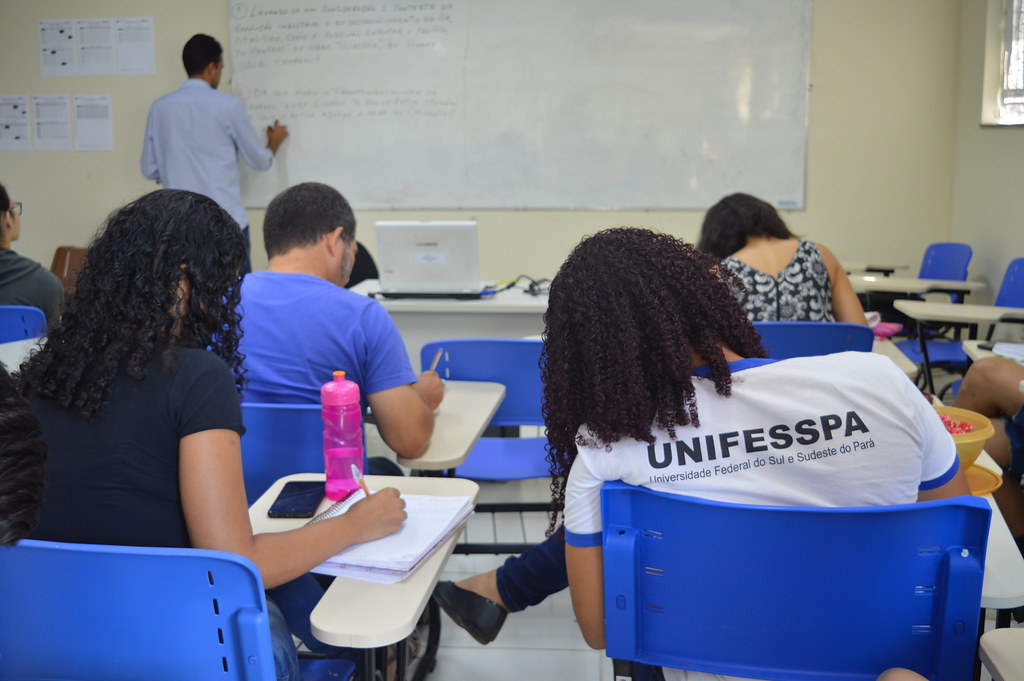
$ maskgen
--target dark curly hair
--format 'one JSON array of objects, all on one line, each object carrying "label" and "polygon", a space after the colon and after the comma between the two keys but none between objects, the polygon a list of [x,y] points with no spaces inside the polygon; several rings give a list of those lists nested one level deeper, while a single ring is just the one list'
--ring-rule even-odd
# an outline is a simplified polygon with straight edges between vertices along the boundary
[{"label": "dark curly hair", "polygon": [[[541,364],[548,457],[552,475],[552,505],[555,515],[564,508],[565,482],[579,445],[611,444],[625,437],[653,443],[652,427],[665,428],[674,438],[676,426],[700,425],[692,377],[695,353],[708,365],[718,394],[730,395],[731,377],[723,346],[744,357],[766,357],[759,337],[729,287],[735,278],[717,259],[672,236],[638,228],[615,228],[584,239],[569,255],[550,285]],[[592,443],[577,433],[585,425],[598,441]]]},{"label": "dark curly hair", "polygon": [[96,415],[108,399],[113,380],[121,372],[138,381],[146,377],[145,363],[159,354],[161,371],[168,372],[174,367],[176,347],[208,349],[225,361],[233,370],[240,390],[243,382],[242,357],[238,350],[239,328],[240,271],[246,259],[244,240],[234,220],[211,199],[193,192],[162,189],[146,195],[112,213],[87,250],[84,266],[77,275],[75,292],[67,299],[59,325],[49,332],[44,346],[23,365],[20,378],[24,394],[41,397],[89,418]]},{"label": "dark curly hair", "polygon": [[12,545],[32,532],[38,524],[40,507],[43,501],[47,447],[42,438],[41,425],[25,399],[18,394],[15,384],[2,363],[0,363],[0,546]]},{"label": "dark curly hair", "polygon": [[744,247],[748,236],[764,236],[786,239],[795,237],[776,210],[771,204],[748,194],[736,193],[725,197],[709,209],[704,218],[697,248],[704,252],[713,254],[720,259],[729,256]]}]

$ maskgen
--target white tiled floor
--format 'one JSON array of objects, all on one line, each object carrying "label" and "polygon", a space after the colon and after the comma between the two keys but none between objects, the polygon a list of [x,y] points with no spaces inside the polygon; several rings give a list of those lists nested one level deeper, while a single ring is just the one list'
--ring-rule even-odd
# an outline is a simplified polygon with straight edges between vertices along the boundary
[{"label": "white tiled floor", "polygon": [[[432,681],[466,681],[472,679],[485,679],[489,681],[555,680],[562,681],[602,681],[611,679],[611,664],[601,651],[591,650],[583,640],[573,616],[568,589],[539,605],[509,616],[496,640],[483,647],[443,614],[441,646],[435,671],[428,678]],[[546,501],[549,497],[545,480],[482,485],[481,501]],[[441,579],[457,580],[494,568],[506,559],[504,555],[452,555]],[[529,514],[522,524],[518,521],[499,523],[498,533],[501,538],[510,541],[523,541],[525,524],[526,541],[540,541],[547,526],[546,516],[539,514]],[[482,515],[473,519],[466,532],[473,541],[484,541],[494,533],[490,517]]]}]

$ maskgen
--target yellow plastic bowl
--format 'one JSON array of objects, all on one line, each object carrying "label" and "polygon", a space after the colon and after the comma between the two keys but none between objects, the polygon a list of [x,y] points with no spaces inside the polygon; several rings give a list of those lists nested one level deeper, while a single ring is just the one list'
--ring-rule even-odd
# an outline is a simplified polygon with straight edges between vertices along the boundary
[{"label": "yellow plastic bowl", "polygon": [[944,414],[954,421],[962,421],[970,423],[974,428],[968,433],[952,434],[960,461],[961,467],[965,469],[972,465],[980,454],[989,438],[994,435],[994,429],[989,419],[985,416],[976,412],[956,407],[938,405],[934,407],[939,414]]}]

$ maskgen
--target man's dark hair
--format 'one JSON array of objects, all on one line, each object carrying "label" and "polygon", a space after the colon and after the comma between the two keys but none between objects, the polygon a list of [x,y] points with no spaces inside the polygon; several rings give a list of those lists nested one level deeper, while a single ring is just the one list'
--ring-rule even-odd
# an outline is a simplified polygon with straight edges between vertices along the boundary
[{"label": "man's dark hair", "polygon": [[10,198],[6,189],[1,183],[0,186],[0,213],[9,210],[11,206]]},{"label": "man's dark hair", "polygon": [[42,438],[41,425],[25,399],[19,395],[14,383],[4,366],[0,362],[0,545],[11,545],[28,535],[36,528],[43,499],[47,447]]},{"label": "man's dark hair", "polygon": [[218,41],[212,37],[204,34],[195,34],[184,46],[182,54],[183,64],[188,76],[193,77],[203,72],[210,63],[220,63],[223,53],[222,47]]},{"label": "man's dark hair", "polygon": [[356,222],[354,214],[346,199],[336,190],[324,184],[310,182],[296,185],[278,194],[268,205],[264,220],[264,243],[269,258],[286,253],[292,249],[311,246],[324,236],[339,227],[343,227],[342,238],[348,244],[355,238]]}]

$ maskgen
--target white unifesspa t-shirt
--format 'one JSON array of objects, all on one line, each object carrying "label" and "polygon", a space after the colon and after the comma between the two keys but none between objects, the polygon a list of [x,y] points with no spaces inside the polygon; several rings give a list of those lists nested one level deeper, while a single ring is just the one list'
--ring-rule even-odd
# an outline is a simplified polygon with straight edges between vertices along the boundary
[{"label": "white unifesspa t-shirt", "polygon": [[[735,503],[798,506],[859,506],[914,503],[920,490],[934,489],[950,481],[958,469],[955,445],[929,401],[888,358],[870,353],[851,352],[778,361],[752,359],[732,362],[732,395],[724,398],[716,393],[712,379],[694,377],[700,425],[677,428],[674,442],[665,431],[655,430],[655,444],[628,439],[591,448],[580,447],[568,478],[565,501],[566,542],[574,546],[600,546],[601,539],[600,488],[605,481],[618,480],[656,490]],[[666,679],[692,681],[727,678],[695,672],[665,669]]]}]

